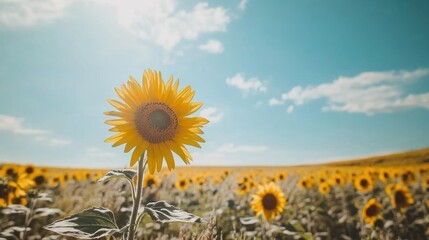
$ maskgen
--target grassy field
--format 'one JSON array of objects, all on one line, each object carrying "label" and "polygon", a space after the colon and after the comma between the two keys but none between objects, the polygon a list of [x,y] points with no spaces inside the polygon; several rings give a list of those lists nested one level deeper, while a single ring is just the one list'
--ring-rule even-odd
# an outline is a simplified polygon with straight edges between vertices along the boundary
[{"label": "grassy field", "polygon": [[[138,239],[429,239],[429,148],[418,150],[381,156],[316,165],[300,166],[250,167],[179,167],[172,172],[164,171],[155,175],[146,174],[144,178],[143,204],[164,200],[177,207],[201,217],[202,223],[155,223],[147,214],[141,222],[137,232]],[[127,225],[132,203],[130,187],[124,179],[113,179],[103,182],[97,182],[108,170],[52,168],[28,165],[2,164],[0,171],[0,239],[74,239],[60,236],[44,227],[56,220],[74,214],[93,206],[102,206],[112,210],[119,228]],[[271,200],[267,202],[260,189],[271,185]]]}]

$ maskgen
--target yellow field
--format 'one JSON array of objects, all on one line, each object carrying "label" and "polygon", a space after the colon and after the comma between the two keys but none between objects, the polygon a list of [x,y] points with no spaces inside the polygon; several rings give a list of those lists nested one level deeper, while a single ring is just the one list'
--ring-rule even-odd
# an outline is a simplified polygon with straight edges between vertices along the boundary
[{"label": "yellow field", "polygon": [[[278,167],[180,167],[171,172],[165,170],[155,175],[144,174],[143,204],[164,200],[203,219],[202,223],[185,224],[152,222],[147,215],[141,222],[138,231],[138,239],[325,239],[429,239],[429,209],[429,148],[403,153],[317,165]],[[130,187],[124,179],[113,179],[103,182],[96,182],[109,170],[52,168],[27,165],[2,164],[0,171],[0,239],[67,239],[43,228],[54,221],[93,206],[101,206],[111,209],[120,228],[126,225],[129,218],[132,200]]]}]

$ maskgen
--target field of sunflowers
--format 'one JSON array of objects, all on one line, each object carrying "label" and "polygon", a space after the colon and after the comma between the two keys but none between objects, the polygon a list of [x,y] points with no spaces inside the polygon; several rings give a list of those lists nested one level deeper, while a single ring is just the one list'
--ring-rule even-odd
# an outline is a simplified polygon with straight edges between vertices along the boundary
[{"label": "field of sunflowers", "polygon": [[[405,161],[389,164],[389,156],[382,163],[378,161],[362,161],[320,165],[281,167],[179,167],[174,171],[163,170],[153,175],[147,172],[143,177],[142,204],[163,200],[197,216],[201,217],[201,221],[181,224],[172,222],[152,221],[148,215],[144,215],[136,231],[137,239],[416,239],[429,239],[429,165],[425,159],[417,163],[411,158]],[[0,169],[0,239],[75,239],[71,237],[60,236],[46,227],[56,220],[95,206],[110,208],[115,217],[117,226],[121,228],[127,224],[131,212],[133,192],[124,179],[111,178],[106,181],[96,181],[106,174],[108,170],[50,168],[30,165],[1,164]],[[102,239],[121,239],[111,235]],[[426,158],[429,150],[424,150]]]}]

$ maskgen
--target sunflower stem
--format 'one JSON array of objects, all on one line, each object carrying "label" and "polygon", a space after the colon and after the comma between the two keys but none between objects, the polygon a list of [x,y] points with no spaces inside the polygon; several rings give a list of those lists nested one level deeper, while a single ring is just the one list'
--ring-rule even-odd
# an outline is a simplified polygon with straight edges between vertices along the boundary
[{"label": "sunflower stem", "polygon": [[137,186],[135,190],[136,194],[135,198],[133,198],[133,206],[129,227],[128,236],[128,240],[134,240],[134,236],[136,228],[136,220],[141,200],[142,190],[143,177],[146,164],[144,164],[144,153],[143,153],[138,162],[137,182]]}]

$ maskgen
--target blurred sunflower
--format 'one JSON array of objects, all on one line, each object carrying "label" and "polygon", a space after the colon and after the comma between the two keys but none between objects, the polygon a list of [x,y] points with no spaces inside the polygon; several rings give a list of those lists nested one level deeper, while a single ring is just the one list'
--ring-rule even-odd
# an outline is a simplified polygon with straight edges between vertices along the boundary
[{"label": "blurred sunflower", "polygon": [[304,177],[299,180],[298,185],[301,189],[310,189],[314,188],[315,184],[315,182],[312,178]]},{"label": "blurred sunflower", "polygon": [[391,195],[392,194],[394,190],[396,185],[393,183],[388,184],[385,188],[385,190],[388,195]]},{"label": "blurred sunflower", "polygon": [[342,186],[344,185],[346,181],[344,176],[340,173],[338,173],[334,174],[331,178],[331,184],[334,185]]},{"label": "blurred sunflower", "polygon": [[278,173],[276,176],[276,180],[278,181],[282,181],[285,180],[287,175],[286,174],[281,172],[282,173]]},{"label": "blurred sunflower", "polygon": [[278,186],[275,183],[271,182],[266,185],[260,186],[258,192],[252,196],[253,199],[251,203],[251,206],[254,212],[258,215],[263,215],[264,219],[268,221],[269,220],[282,213],[287,203],[287,201],[284,194]]},{"label": "blurred sunflower", "polygon": [[386,169],[384,169],[380,171],[379,174],[379,179],[383,182],[385,183],[389,181],[390,177],[390,174],[388,170]]},{"label": "blurred sunflower", "polygon": [[410,170],[408,170],[404,172],[401,175],[401,179],[403,183],[407,184],[411,184],[416,182],[416,177],[414,172]]},{"label": "blurred sunflower", "polygon": [[178,92],[179,80],[173,82],[173,75],[165,85],[160,72],[149,70],[145,70],[143,75],[142,86],[131,76],[127,84],[115,89],[117,94],[124,102],[113,100],[107,101],[119,111],[104,112],[107,115],[119,118],[108,120],[104,123],[114,126],[109,130],[117,134],[106,139],[105,142],[112,142],[114,147],[125,144],[124,152],[128,152],[134,149],[131,157],[130,164],[132,166],[136,163],[144,152],[147,152],[147,161],[150,174],[161,170],[163,159],[165,159],[169,170],[176,168],[172,152],[176,153],[187,164],[193,159],[184,145],[190,145],[196,147],[200,147],[199,142],[205,142],[198,134],[203,134],[201,127],[209,122],[204,117],[187,117],[191,114],[195,112],[202,106],[202,102],[192,102],[195,93],[189,85]]},{"label": "blurred sunflower", "polygon": [[330,193],[331,189],[331,187],[329,183],[325,182],[323,184],[322,182],[319,186],[319,189],[318,189],[321,194],[325,195],[329,193]]},{"label": "blurred sunflower", "polygon": [[248,182],[241,182],[243,183],[238,183],[238,188],[236,190],[237,194],[241,195],[245,195],[246,194],[250,191],[250,187]]},{"label": "blurred sunflower", "polygon": [[377,202],[378,201],[374,198],[372,198],[366,203],[362,210],[362,216],[365,222],[369,223],[372,225],[374,224],[375,220],[381,216],[381,204]]},{"label": "blurred sunflower", "polygon": [[178,178],[175,183],[174,186],[175,184],[176,189],[181,190],[186,190],[189,186],[189,181],[185,178]]},{"label": "blurred sunflower", "polygon": [[362,174],[356,178],[354,183],[356,188],[361,192],[367,192],[373,189],[373,182],[371,176],[370,176],[367,174]]},{"label": "blurred sunflower", "polygon": [[411,205],[414,204],[414,199],[411,193],[408,188],[404,185],[400,183],[401,184],[397,184],[391,195],[391,199],[393,207],[401,210],[402,209]]},{"label": "blurred sunflower", "polygon": [[160,184],[160,179],[155,175],[149,174],[145,174],[143,181],[143,185],[144,187],[155,188],[159,186]]}]

